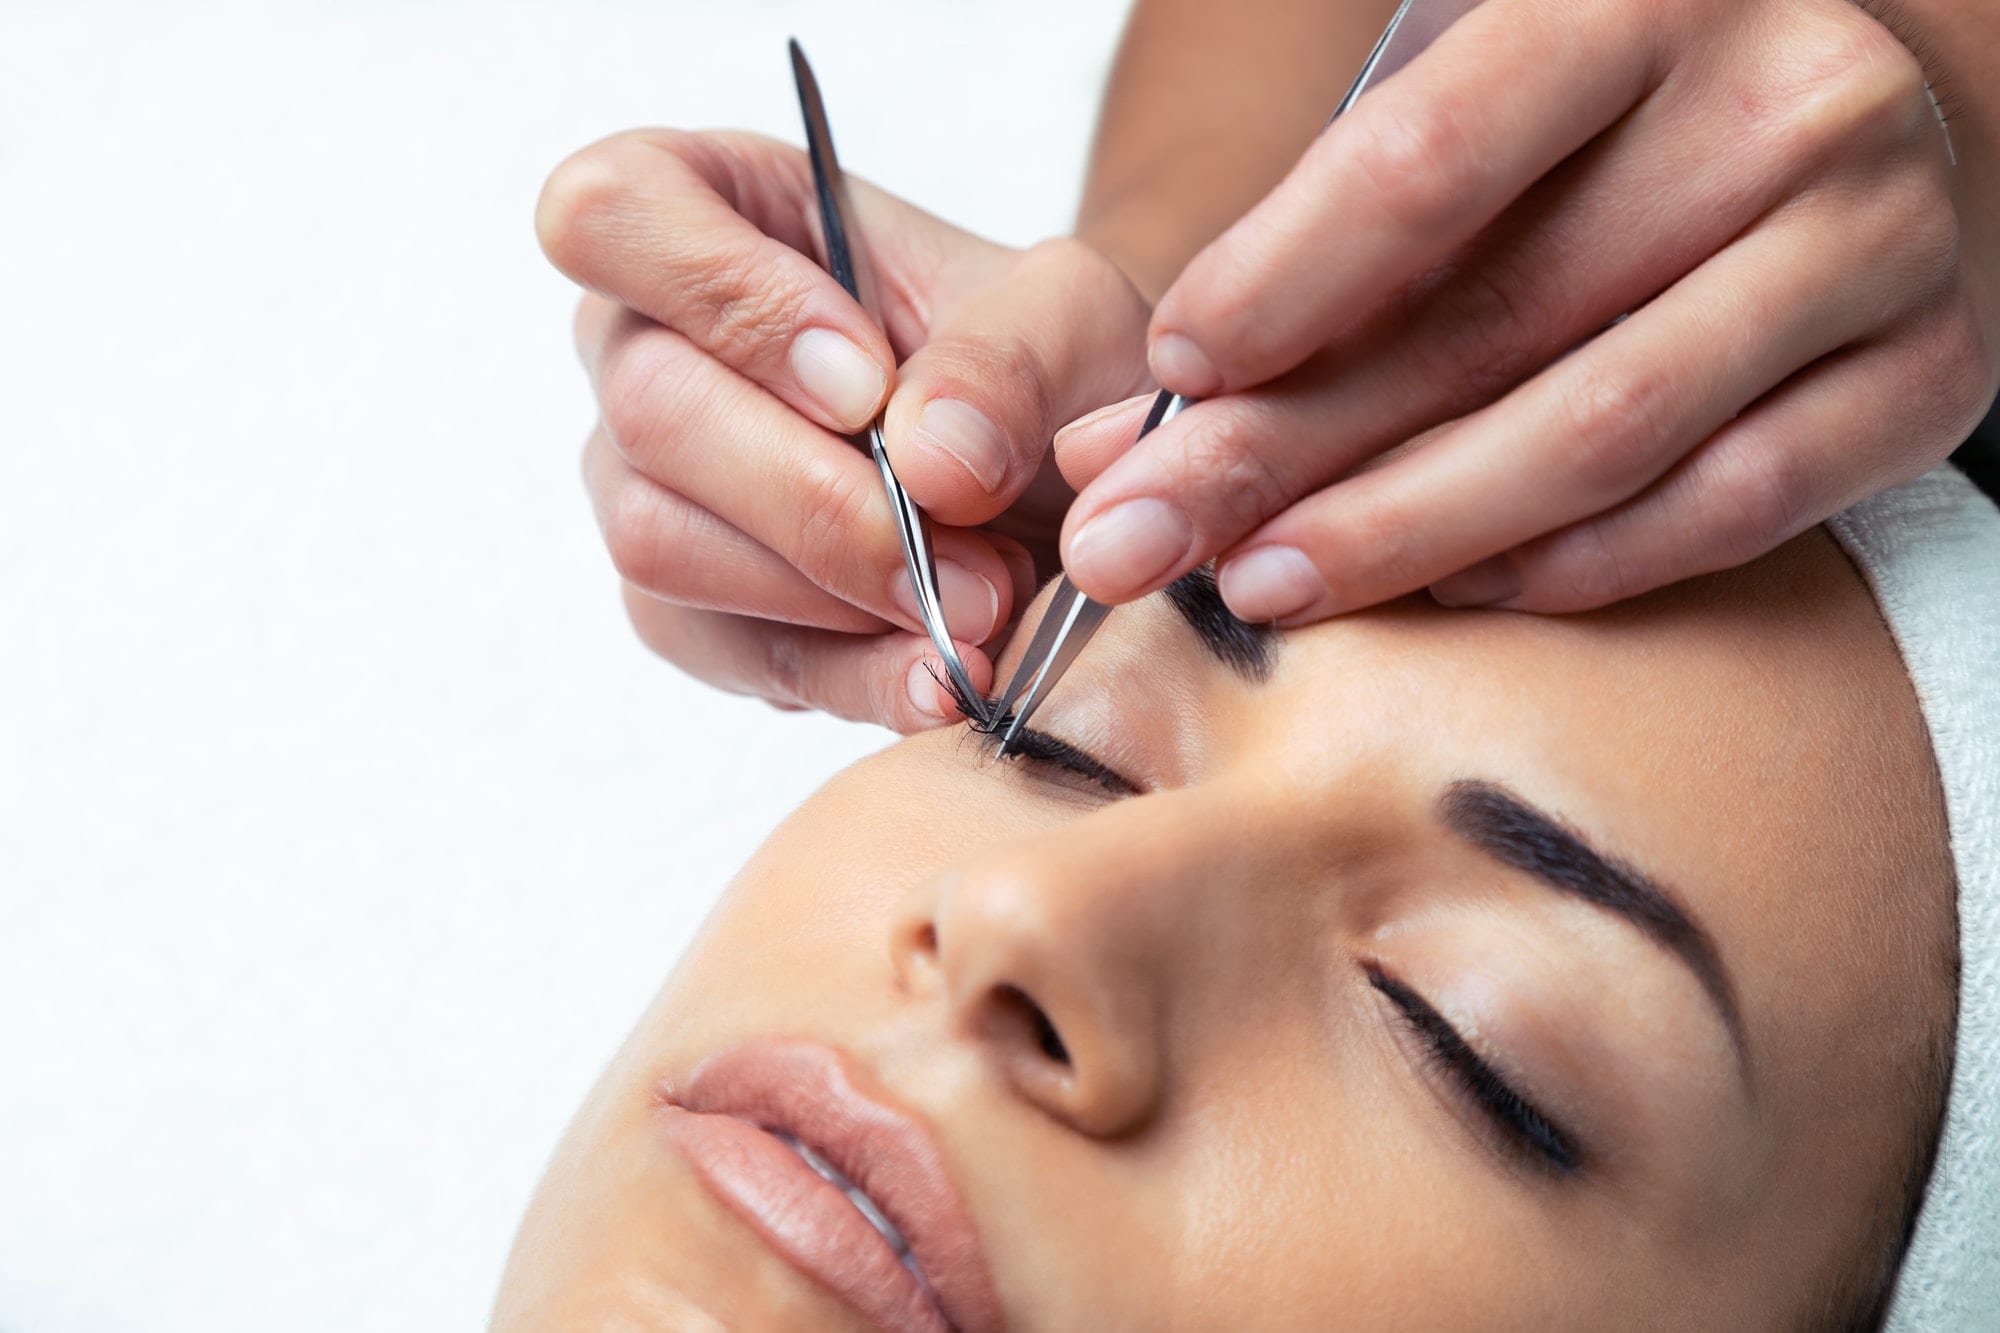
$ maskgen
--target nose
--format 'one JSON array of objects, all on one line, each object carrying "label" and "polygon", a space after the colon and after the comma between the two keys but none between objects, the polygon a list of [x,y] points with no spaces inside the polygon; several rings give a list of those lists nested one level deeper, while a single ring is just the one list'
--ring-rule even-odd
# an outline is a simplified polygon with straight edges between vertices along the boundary
[{"label": "nose", "polygon": [[904,993],[941,1000],[955,1036],[977,1042],[1015,1092],[1082,1133],[1113,1138],[1139,1130],[1157,1111],[1167,1083],[1173,1015],[1186,1004],[1204,915],[1195,898],[1227,889],[1211,877],[1216,858],[1201,853],[1197,829],[1215,818],[1212,810],[1192,825],[1179,809],[1187,794],[1169,791],[1122,803],[958,865],[914,890],[893,921],[890,953]]}]

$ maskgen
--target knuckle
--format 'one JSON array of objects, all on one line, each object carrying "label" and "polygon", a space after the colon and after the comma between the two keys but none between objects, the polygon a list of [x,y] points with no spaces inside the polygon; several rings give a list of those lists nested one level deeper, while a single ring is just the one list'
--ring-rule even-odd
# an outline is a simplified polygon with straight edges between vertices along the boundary
[{"label": "knuckle", "polygon": [[1883,249],[1891,253],[1900,253],[1908,266],[1905,287],[1936,301],[1956,288],[1964,257],[1964,235],[1958,212],[1943,189],[1921,188],[1900,193]]},{"label": "knuckle", "polygon": [[1541,575],[1548,597],[1563,610],[1589,610],[1619,602],[1644,590],[1633,563],[1623,555],[1606,530],[1605,523],[1593,521],[1574,529],[1563,542],[1559,556]]},{"label": "knuckle", "polygon": [[1994,401],[1996,374],[1993,356],[1967,293],[1957,291],[1928,334],[1915,339],[1910,398],[1928,406],[1934,431],[1955,443],[1971,431]]},{"label": "knuckle", "polygon": [[1170,463],[1174,489],[1182,495],[1202,497],[1202,513],[1197,517],[1212,539],[1228,540],[1283,510],[1295,497],[1290,478],[1275,459],[1277,451],[1268,447],[1274,431],[1242,409],[1248,405],[1240,404],[1236,412],[1188,435],[1179,456]]},{"label": "knuckle", "polygon": [[1373,115],[1358,123],[1351,159],[1379,205],[1398,224],[1413,234],[1423,235],[1450,228],[1465,208],[1467,199],[1478,196],[1477,181],[1482,159],[1468,135],[1460,112],[1447,100],[1437,99],[1422,105],[1396,108],[1398,113]]},{"label": "knuckle", "polygon": [[1785,125],[1796,149],[1808,155],[1829,149],[1851,150],[1858,141],[1905,142],[1933,120],[1925,73],[1918,58],[1892,31],[1856,4],[1820,8],[1815,19],[1799,22],[1784,65],[1772,81],[1773,93],[1792,108]]},{"label": "knuckle", "polygon": [[1554,353],[1556,318],[1534,280],[1503,259],[1489,258],[1468,265],[1443,282],[1426,301],[1422,332],[1404,342],[1409,354],[1423,363],[1426,383],[1448,386],[1461,410],[1490,402],[1522,381]]},{"label": "knuckle", "polygon": [[1419,545],[1419,526],[1392,496],[1381,495],[1362,499],[1342,515],[1339,527],[1323,529],[1309,552],[1338,601],[1346,602],[1383,595],[1397,595],[1427,586],[1438,576]]},{"label": "knuckle", "polygon": [[686,310],[690,333],[717,358],[734,367],[747,367],[771,360],[789,339],[799,319],[805,296],[784,282],[755,251],[735,255],[715,256],[704,262],[689,265],[682,281],[681,308]]},{"label": "knuckle", "polygon": [[669,360],[659,339],[641,336],[625,340],[603,352],[597,383],[598,404],[607,434],[623,453],[633,455],[641,441],[649,440],[661,418]]},{"label": "knuckle", "polygon": [[673,573],[678,564],[672,557],[679,544],[676,519],[670,507],[659,506],[639,485],[627,485],[612,497],[603,514],[603,538],[613,567],[624,581],[670,600],[675,593]]},{"label": "knuckle", "polygon": [[1569,436],[1572,468],[1587,488],[1621,495],[1650,474],[1651,464],[1670,437],[1673,396],[1667,375],[1659,367],[1623,365],[1611,368],[1582,367],[1558,381],[1558,411],[1561,424]]},{"label": "knuckle", "polygon": [[1022,271],[1058,284],[1075,293],[1077,308],[1093,308],[1111,297],[1129,301],[1135,293],[1129,280],[1118,266],[1093,246],[1075,236],[1059,236],[1040,241],[1024,252],[1021,261]]},{"label": "knuckle", "polygon": [[849,596],[864,583],[864,570],[873,567],[875,544],[857,537],[872,530],[868,526],[874,493],[855,470],[820,464],[807,469],[799,481],[798,523],[786,526],[795,544],[784,554],[809,580],[837,596]]},{"label": "knuckle", "polygon": [[910,713],[905,672],[871,668],[862,675],[862,702],[866,712],[865,720],[906,730],[908,725],[902,720]]},{"label": "knuckle", "polygon": [[1815,490],[1806,462],[1797,450],[1778,443],[1774,447],[1726,449],[1716,460],[1714,468],[1700,481],[1719,498],[1708,540],[1712,566],[1731,567],[1753,560],[1818,517],[1810,511]]}]

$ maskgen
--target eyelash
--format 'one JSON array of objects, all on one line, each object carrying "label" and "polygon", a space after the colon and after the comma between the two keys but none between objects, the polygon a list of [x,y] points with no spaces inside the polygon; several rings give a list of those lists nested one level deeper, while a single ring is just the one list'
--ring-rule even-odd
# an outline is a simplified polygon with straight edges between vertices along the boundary
[{"label": "eyelash", "polygon": [[1446,1073],[1508,1139],[1509,1146],[1531,1156],[1530,1161],[1565,1177],[1574,1175],[1583,1163],[1576,1139],[1512,1087],[1464,1041],[1459,1032],[1423,997],[1372,961],[1362,964],[1372,986],[1393,1004],[1402,1020],[1423,1043],[1430,1058]]},{"label": "eyelash", "polygon": [[[1069,773],[1118,796],[1140,795],[1141,788],[1075,746],[1032,728],[1022,728],[1005,758],[1029,761]],[[967,729],[981,736],[981,749],[990,754],[995,754],[1014,715],[998,713],[998,696],[987,696],[975,701],[967,698],[951,679],[926,666],[950,695],[966,718]]]}]

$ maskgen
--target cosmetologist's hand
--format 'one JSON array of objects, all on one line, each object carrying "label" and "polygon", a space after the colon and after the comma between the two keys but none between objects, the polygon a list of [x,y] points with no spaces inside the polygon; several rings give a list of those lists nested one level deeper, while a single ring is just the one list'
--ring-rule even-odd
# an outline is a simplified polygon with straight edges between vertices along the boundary
[{"label": "cosmetologist's hand", "polygon": [[1442,603],[1581,610],[1750,559],[1861,497],[1926,472],[1973,428],[1996,390],[1992,174],[1983,125],[1955,125],[1957,158],[1924,62],[1883,21],[1847,0],[1487,0],[1321,135],[1283,182],[1189,263],[1158,304],[1149,333],[1151,366],[1161,384],[1204,400],[1132,448],[1143,401],[1086,418],[1057,437],[1057,455],[1080,495],[1063,529],[1063,564],[1087,593],[1124,602],[1218,556],[1222,595],[1246,619],[1302,624],[1428,587]]},{"label": "cosmetologist's hand", "polygon": [[1086,408],[1143,386],[1146,304],[1112,264],[1078,241],[1051,241],[1022,252],[985,241],[849,177],[859,230],[875,267],[887,337],[820,266],[820,227],[809,162],[804,151],[754,135],[643,130],[620,134],[574,154],[549,177],[537,209],[538,236],[553,263],[588,291],[577,310],[576,339],[602,414],[584,449],[585,479],[635,627],[648,646],[697,677],[722,688],[912,732],[958,716],[924,665],[936,656],[917,615],[889,502],[872,460],[847,439],[887,404],[886,435],[899,478],[933,518],[946,616],[975,681],[990,686],[987,654],[1053,560],[1059,523],[1072,495],[1048,458],[1054,428]]}]

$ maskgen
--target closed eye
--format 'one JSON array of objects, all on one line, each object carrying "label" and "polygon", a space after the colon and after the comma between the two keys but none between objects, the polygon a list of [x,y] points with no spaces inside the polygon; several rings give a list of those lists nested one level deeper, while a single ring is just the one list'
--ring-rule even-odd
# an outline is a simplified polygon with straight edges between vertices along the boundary
[{"label": "closed eye", "polygon": [[[1024,727],[1017,734],[1005,758],[1026,760],[1083,779],[1118,797],[1140,795],[1143,790],[1139,785],[1081,749],[1044,732]],[[967,728],[981,735],[983,750],[997,754],[1001,740],[1013,720],[1012,714],[1000,715],[997,695],[973,701],[962,696],[954,681],[933,669],[931,675],[949,692],[968,721]]]},{"label": "closed eye", "polygon": [[1458,1085],[1458,1091],[1490,1121],[1510,1146],[1528,1155],[1530,1160],[1563,1176],[1572,1176],[1582,1167],[1582,1154],[1576,1139],[1505,1080],[1424,997],[1371,961],[1362,964],[1372,986],[1389,1000],[1403,1022],[1417,1036],[1436,1065]]},{"label": "closed eye", "polygon": [[[1018,732],[1005,758],[1018,758],[1061,770],[1094,783],[1116,796],[1132,796],[1142,793],[1140,787],[1099,760],[1065,741],[1025,726]],[[981,747],[996,754],[1006,725],[1004,720],[997,729],[985,731]]]}]

